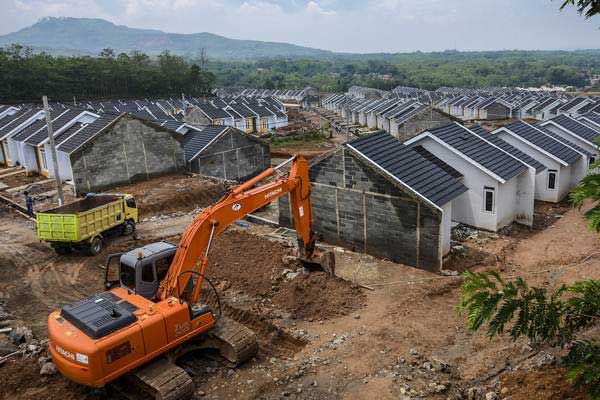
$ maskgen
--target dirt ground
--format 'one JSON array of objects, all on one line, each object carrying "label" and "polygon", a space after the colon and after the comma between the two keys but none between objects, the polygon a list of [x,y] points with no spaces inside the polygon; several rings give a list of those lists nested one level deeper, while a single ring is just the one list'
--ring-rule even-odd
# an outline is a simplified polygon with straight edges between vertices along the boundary
[{"label": "dirt ground", "polygon": [[[329,278],[319,273],[307,275],[297,273],[298,265],[287,257],[292,249],[287,244],[270,240],[266,235],[275,229],[244,223],[229,230],[215,241],[209,272],[223,301],[223,313],[257,331],[260,344],[259,356],[235,371],[202,357],[182,359],[181,364],[192,374],[197,390],[196,399],[415,399],[462,399],[466,389],[476,388],[482,397],[491,387],[504,392],[501,398],[520,399],[585,399],[582,394],[568,385],[562,370],[545,367],[541,370],[517,368],[522,362],[536,358],[539,350],[552,351],[505,338],[487,339],[482,332],[474,334],[466,331],[464,318],[454,313],[460,294],[461,277],[436,275],[369,256],[336,248],[336,269],[341,278]],[[99,266],[110,252],[131,248],[147,242],[164,239],[175,240],[194,216],[174,206],[171,218],[150,218],[139,224],[136,238],[116,238],[104,253],[92,258],[76,255],[57,257],[45,244],[37,242],[33,224],[6,210],[0,211],[0,300],[4,300],[14,319],[10,326],[26,325],[42,340],[45,336],[46,316],[52,310],[102,290],[103,271]],[[589,231],[580,211],[561,206],[538,204],[536,215],[541,222],[532,229],[513,228],[495,235],[473,235],[460,243],[486,255],[468,269],[496,269],[506,277],[523,276],[533,285],[552,288],[582,279],[600,278],[600,240],[597,234]],[[59,375],[40,377],[37,359],[13,358],[0,367],[0,399],[93,399],[113,396],[104,390],[96,391],[70,383]],[[148,202],[144,212],[166,215],[167,203],[155,209],[147,198],[159,201],[163,194],[188,187],[183,185],[164,190],[168,180],[154,192],[151,187],[132,187]],[[184,200],[177,204],[187,210],[194,210],[220,190],[212,187],[199,198],[182,189]]]}]

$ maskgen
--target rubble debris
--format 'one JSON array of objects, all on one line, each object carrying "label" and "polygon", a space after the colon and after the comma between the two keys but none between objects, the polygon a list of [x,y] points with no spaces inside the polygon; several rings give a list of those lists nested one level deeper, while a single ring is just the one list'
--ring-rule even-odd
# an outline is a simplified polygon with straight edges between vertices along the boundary
[{"label": "rubble debris", "polygon": [[24,326],[18,326],[11,331],[8,336],[9,339],[13,344],[18,345],[29,341],[33,339],[33,335],[32,331],[28,328]]},{"label": "rubble debris", "polygon": [[46,362],[41,368],[40,371],[40,375],[45,376],[49,375],[53,375],[57,373],[57,370],[53,362],[49,361],[50,362]]}]

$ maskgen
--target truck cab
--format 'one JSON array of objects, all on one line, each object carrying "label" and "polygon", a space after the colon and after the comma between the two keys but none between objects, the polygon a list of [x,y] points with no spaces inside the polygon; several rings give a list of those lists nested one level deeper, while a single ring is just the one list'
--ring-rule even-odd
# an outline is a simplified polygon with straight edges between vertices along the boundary
[{"label": "truck cab", "polygon": [[[177,249],[176,245],[162,241],[148,244],[125,253],[112,254],[108,258],[105,271],[105,286],[108,288],[119,286],[127,290],[131,293],[137,294],[151,300],[155,298],[161,281],[164,279],[172,262]],[[118,276],[114,276],[117,272],[113,266],[118,259]]]},{"label": "truck cab", "polygon": [[125,217],[125,221],[133,221],[134,223],[138,223],[138,210],[135,199],[132,194],[126,194],[122,197],[124,198],[123,206],[123,210]]}]

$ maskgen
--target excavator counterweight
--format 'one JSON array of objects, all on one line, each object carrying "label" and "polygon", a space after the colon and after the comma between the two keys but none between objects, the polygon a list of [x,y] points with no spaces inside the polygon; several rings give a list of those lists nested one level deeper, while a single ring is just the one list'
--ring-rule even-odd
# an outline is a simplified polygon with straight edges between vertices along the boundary
[{"label": "excavator counterweight", "polygon": [[[257,354],[258,344],[255,334],[242,325],[222,317],[217,317],[213,308],[200,302],[204,281],[212,284],[206,277],[212,240],[234,222],[286,194],[290,196],[298,242],[298,258],[308,265],[317,266],[330,274],[334,273],[334,253],[321,251],[315,246],[307,160],[301,157],[293,157],[281,165],[266,170],[256,177],[232,190],[220,200],[202,211],[185,230],[178,245],[165,242],[152,243],[125,253],[108,256],[105,281],[107,291],[65,306],[48,316],[49,348],[56,367],[67,378],[84,385],[99,387],[118,380],[138,381],[154,398],[175,399],[184,398],[189,395],[191,380],[182,375],[182,370],[171,362],[186,351],[210,348],[217,349],[229,365],[238,365]],[[118,259],[118,279],[109,280],[112,263]],[[282,174],[282,168],[291,163],[289,174]]]}]

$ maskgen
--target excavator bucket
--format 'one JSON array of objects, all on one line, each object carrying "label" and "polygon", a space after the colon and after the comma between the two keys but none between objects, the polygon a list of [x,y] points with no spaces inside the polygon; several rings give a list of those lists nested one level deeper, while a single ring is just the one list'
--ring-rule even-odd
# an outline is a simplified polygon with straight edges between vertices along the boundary
[{"label": "excavator bucket", "polygon": [[319,248],[315,248],[313,252],[312,256],[307,256],[300,253],[297,258],[303,263],[304,267],[310,270],[321,270],[325,272],[331,276],[335,276],[335,256],[333,251],[325,250]]}]

